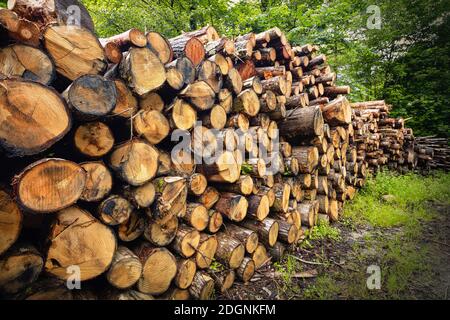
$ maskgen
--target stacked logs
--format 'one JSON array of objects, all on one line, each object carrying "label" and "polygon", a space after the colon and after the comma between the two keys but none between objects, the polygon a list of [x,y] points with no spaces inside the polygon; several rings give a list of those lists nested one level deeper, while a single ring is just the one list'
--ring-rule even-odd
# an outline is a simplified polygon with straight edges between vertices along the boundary
[{"label": "stacked logs", "polygon": [[444,138],[440,138],[435,136],[428,136],[426,137],[417,137],[415,140],[414,150],[417,154],[418,166],[422,170],[426,172],[430,170],[436,169],[448,171],[450,168],[450,150],[448,140]]},{"label": "stacked logs", "polygon": [[[257,270],[269,262],[281,259],[285,251],[302,240],[304,230],[314,227],[319,220],[337,221],[344,205],[365,182],[367,164],[374,166],[377,153],[388,160],[376,161],[377,166],[403,157],[390,145],[409,140],[402,124],[385,121],[385,111],[377,107],[352,108],[345,96],[351,92],[348,86],[336,86],[336,77],[315,45],[292,47],[278,27],[258,34],[250,33],[233,39],[221,37],[211,25],[168,40],[155,31],[146,33],[133,29],[109,38],[99,39],[95,36],[89,16],[83,13],[81,26],[74,26],[59,16],[69,4],[81,5],[76,1],[50,1],[54,6],[18,0],[8,2],[9,10],[0,10],[0,22],[5,41],[0,50],[0,142],[6,167],[0,177],[6,186],[0,192],[0,291],[3,297],[13,299],[86,299],[97,298],[127,300],[210,298],[215,290],[223,293],[237,281],[248,282]],[[20,20],[36,25],[36,43],[17,37]],[[70,290],[65,283],[81,281],[82,290]],[[399,130],[394,140],[390,130]],[[390,144],[382,146],[385,136]]]}]

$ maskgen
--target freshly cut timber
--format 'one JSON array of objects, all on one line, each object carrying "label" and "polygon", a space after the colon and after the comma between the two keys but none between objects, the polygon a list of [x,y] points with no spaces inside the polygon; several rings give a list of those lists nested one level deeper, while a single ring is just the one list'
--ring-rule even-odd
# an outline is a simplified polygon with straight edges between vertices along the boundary
[{"label": "freshly cut timber", "polygon": [[136,98],[128,88],[124,81],[117,78],[114,82],[116,87],[117,95],[116,104],[112,112],[113,115],[116,116],[129,119],[131,117],[137,112],[138,108],[138,102]]},{"label": "freshly cut timber", "polygon": [[218,243],[216,237],[213,235],[201,234],[199,245],[195,257],[195,261],[199,269],[205,269],[209,267],[213,261],[215,254],[217,250]]},{"label": "freshly cut timber", "polygon": [[260,268],[268,262],[270,261],[270,257],[268,255],[266,247],[262,244],[260,242],[255,250],[252,255],[252,259],[255,263],[255,268],[258,269]]},{"label": "freshly cut timber", "polygon": [[219,190],[224,191],[245,195],[249,196],[248,195],[252,194],[254,185],[253,179],[248,175],[241,175],[239,179],[239,180],[232,184],[226,184],[224,183],[215,185]]},{"label": "freshly cut timber", "polygon": [[288,211],[289,205],[289,200],[291,192],[291,188],[289,184],[287,183],[276,183],[273,187],[272,189],[274,193],[275,197],[275,199],[273,205],[272,204],[273,211],[286,213]]},{"label": "freshly cut timber", "polygon": [[294,243],[297,238],[298,229],[295,225],[283,220],[277,220],[277,221],[279,225],[279,240],[280,240],[286,243],[290,244]]},{"label": "freshly cut timber", "polygon": [[0,259],[0,291],[1,291],[7,294],[15,294],[31,285],[39,276],[43,268],[44,262],[42,257],[36,249],[30,245],[26,244],[17,244],[4,255]]},{"label": "freshly cut timber", "polygon": [[54,212],[70,206],[76,202],[81,196],[84,190],[86,182],[86,171],[79,165],[70,161],[54,158],[56,159],[44,159],[34,163],[23,170],[21,174],[15,177],[13,183],[15,196],[19,204],[25,209],[33,212],[42,213]]},{"label": "freshly cut timber", "polygon": [[241,264],[244,258],[245,253],[245,249],[242,243],[227,234],[223,232],[216,233],[218,244],[216,255],[216,259],[221,263],[232,269],[237,269]]},{"label": "freshly cut timber", "polygon": [[208,185],[208,182],[205,176],[199,173],[195,173],[189,177],[188,180],[188,190],[189,194],[196,196],[199,196],[204,193]]},{"label": "freshly cut timber", "polygon": [[144,48],[147,44],[147,39],[144,33],[136,28],[133,28],[129,30],[117,35],[107,38],[101,39],[102,43],[107,43],[112,42],[119,46],[122,51],[126,51],[132,46]]},{"label": "freshly cut timber", "polygon": [[234,283],[236,275],[236,274],[235,270],[229,269],[230,270],[226,270],[216,271],[208,270],[208,274],[213,278],[215,283],[215,287],[219,292],[223,293],[230,289]]},{"label": "freshly cut timber", "polygon": [[209,218],[208,211],[202,204],[194,203],[190,203],[188,204],[187,205],[187,209],[185,215],[183,216],[183,220],[189,225],[196,229],[196,230],[201,231],[205,230],[207,227],[209,222]]},{"label": "freshly cut timber", "polygon": [[169,123],[166,117],[160,112],[156,110],[146,111],[140,112],[134,117],[133,122],[133,127],[137,134],[152,144],[157,144],[167,137],[169,135],[170,127]]},{"label": "freshly cut timber", "polygon": [[161,222],[173,216],[183,217],[185,214],[187,209],[186,202],[187,196],[186,179],[181,177],[159,177],[161,178],[154,179],[153,182],[157,196],[156,208],[152,212],[153,217]]},{"label": "freshly cut timber", "polygon": [[112,188],[113,183],[113,179],[111,174],[108,168],[101,162],[87,162],[79,165],[86,171],[86,180],[85,187],[81,196],[80,199],[84,201],[91,202],[100,201],[109,194]]},{"label": "freshly cut timber", "polygon": [[213,41],[220,39],[220,37],[218,33],[214,27],[209,25],[208,25],[200,29],[188,32],[184,32],[183,34],[188,37],[194,37],[196,38],[204,44]]},{"label": "freshly cut timber", "polygon": [[176,98],[171,106],[166,110],[171,112],[171,126],[178,129],[183,130],[189,130],[193,128],[196,122],[197,118],[197,114],[196,110],[192,107],[190,103],[186,102],[185,100]]},{"label": "freshly cut timber", "polygon": [[214,292],[214,281],[206,272],[202,271],[197,271],[195,275],[191,285],[189,288],[189,293],[196,299],[203,300],[207,300],[211,299]]},{"label": "freshly cut timber", "polygon": [[184,35],[182,35],[175,38],[168,39],[173,51],[174,57],[178,59],[179,58],[185,56],[191,60],[194,66],[198,66],[204,59],[206,54],[205,49],[201,41],[196,38],[194,38]]},{"label": "freshly cut timber", "polygon": [[319,162],[319,153],[317,147],[300,147],[292,147],[292,157],[297,159],[299,168],[299,172],[305,174],[312,173],[317,166]]},{"label": "freshly cut timber", "polygon": [[256,249],[258,245],[259,238],[257,232],[239,226],[234,224],[226,224],[225,227],[224,232],[230,236],[240,241],[245,247],[246,252],[252,254]]},{"label": "freshly cut timber", "polygon": [[71,119],[66,105],[62,98],[54,90],[35,82],[19,80],[0,80],[0,144],[10,156],[18,156],[33,155],[41,152],[47,149],[62,138],[69,130],[71,126]]},{"label": "freshly cut timber", "polygon": [[209,220],[208,228],[208,232],[213,233],[215,233],[219,231],[223,223],[223,218],[221,213],[215,210],[209,210],[208,214],[209,214],[210,219]]},{"label": "freshly cut timber", "polygon": [[114,234],[111,229],[101,223],[86,211],[82,210],[77,207],[73,206],[60,211],[57,215],[49,237],[50,245],[47,255],[47,259],[45,263],[45,268],[47,272],[61,279],[66,280],[72,275],[67,272],[69,266],[77,265],[80,269],[80,280],[83,281],[94,278],[107,270],[113,260],[116,249],[116,240]]},{"label": "freshly cut timber", "polygon": [[278,234],[279,228],[278,222],[276,220],[269,218],[264,219],[266,220],[261,221],[254,219],[248,218],[250,219],[246,219],[240,223],[242,227],[249,229],[258,233],[259,239],[266,244],[272,247],[276,242],[278,238]]},{"label": "freshly cut timber", "polygon": [[121,76],[126,82],[127,84],[137,95],[142,96],[147,94],[151,91],[158,89],[166,82],[166,72],[164,66],[156,55],[148,48],[137,48],[135,47],[130,49],[128,53],[119,66],[119,72]]},{"label": "freshly cut timber", "polygon": [[321,136],[323,133],[324,121],[320,107],[309,107],[305,108],[298,108],[288,112],[288,114],[285,120],[278,123],[278,126],[280,130],[280,135],[284,136],[288,138],[302,137]]},{"label": "freshly cut timber", "polygon": [[16,204],[8,193],[1,189],[0,190],[0,256],[11,247],[16,241],[20,233],[22,226],[22,214],[20,210]]},{"label": "freshly cut timber", "polygon": [[318,213],[319,207],[319,206],[318,202],[305,202],[298,204],[298,205],[297,209],[301,216],[301,218],[302,226],[313,227],[315,224],[315,220]]},{"label": "freshly cut timber", "polygon": [[238,269],[237,268],[236,273],[241,280],[245,283],[249,281],[253,276],[255,272],[256,268],[255,267],[255,262],[249,257],[245,257]]},{"label": "freshly cut timber", "polygon": [[129,201],[122,197],[117,195],[112,195],[103,201],[100,205],[98,211],[100,220],[107,225],[113,226],[121,224],[128,220],[134,208],[132,206]]},{"label": "freshly cut timber", "polygon": [[105,43],[100,39],[99,39],[101,43],[104,48],[105,54],[106,57],[109,62],[115,65],[120,63],[123,57],[123,54],[120,48],[116,43],[112,42]]},{"label": "freshly cut timber", "polygon": [[[94,32],[95,30],[93,21],[88,11],[80,1],[76,0],[40,0],[36,1],[22,0],[8,0],[8,9],[12,10],[17,13],[22,17],[33,21],[38,24],[41,28],[45,27],[50,24],[55,23],[70,25],[78,24]],[[77,12],[79,15],[79,19],[74,19],[74,8],[70,6],[76,6]]]},{"label": "freshly cut timber", "polygon": [[180,289],[187,289],[191,284],[194,278],[197,268],[195,261],[192,259],[183,259],[181,258],[177,260],[177,271],[176,275],[174,279],[174,284]]},{"label": "freshly cut timber", "polygon": [[146,111],[148,110],[152,110],[163,111],[165,106],[165,103],[162,98],[161,95],[155,92],[151,92],[146,95],[139,97],[139,109]]},{"label": "freshly cut timber", "polygon": [[147,40],[148,44],[148,47],[156,54],[163,64],[166,64],[171,62],[173,58],[173,52],[171,47],[170,44],[167,39],[163,37],[160,33],[156,32],[148,32],[146,35]]},{"label": "freshly cut timber", "polygon": [[134,139],[124,143],[116,147],[111,156],[110,161],[112,167],[124,181],[134,186],[139,186],[144,184],[153,178],[157,172],[159,153],[154,147],[138,139]]},{"label": "freshly cut timber", "polygon": [[142,243],[133,251],[139,258],[143,266],[143,272],[137,284],[137,289],[143,293],[155,295],[160,295],[168,290],[173,279],[175,278],[177,270],[177,265],[175,257],[165,248],[157,248],[148,243]]},{"label": "freshly cut timber", "polygon": [[77,150],[82,154],[88,157],[93,158],[99,158],[104,156],[111,151],[114,145],[115,140],[111,131],[109,127],[105,124],[101,122],[89,122],[78,127],[75,133],[74,138],[74,144]]},{"label": "freshly cut timber", "polygon": [[143,267],[139,259],[132,251],[127,248],[123,246],[119,246],[117,249],[110,267],[106,275],[108,282],[115,287],[119,289],[126,289],[134,285],[138,281],[141,276]]},{"label": "freshly cut timber", "polygon": [[130,242],[135,240],[141,236],[144,232],[145,226],[145,222],[144,217],[140,215],[137,211],[133,211],[130,216],[128,220],[121,224],[118,228],[118,235],[120,239],[125,242]]},{"label": "freshly cut timber", "polygon": [[46,85],[50,84],[53,80],[55,75],[55,68],[53,63],[45,53],[38,49],[33,47],[21,44],[15,44],[10,46],[0,49],[0,73],[8,77],[21,77],[26,80],[36,81]]},{"label": "freshly cut timber", "polygon": [[224,83],[225,87],[227,88],[235,94],[238,95],[241,93],[243,87],[243,83],[242,78],[238,71],[234,68],[231,68],[229,71]]},{"label": "freshly cut timber", "polygon": [[178,229],[179,223],[177,216],[173,216],[166,221],[160,222],[151,218],[147,219],[147,220],[144,232],[144,236],[148,241],[157,246],[167,246],[172,242],[176,235]]},{"label": "freshly cut timber", "polygon": [[265,219],[269,214],[270,209],[269,202],[267,195],[252,195],[247,198],[248,204],[247,216],[251,216],[261,221]]},{"label": "freshly cut timber", "polygon": [[350,104],[345,97],[341,97],[336,99],[327,105],[322,108],[323,117],[327,123],[331,126],[346,125],[351,123],[352,112]]},{"label": "freshly cut timber", "polygon": [[205,60],[198,68],[197,75],[197,80],[204,81],[209,84],[216,94],[218,94],[222,87],[223,81],[222,74],[219,67],[216,63],[209,60]]},{"label": "freshly cut timber", "polygon": [[229,65],[226,59],[223,55],[219,54],[216,54],[212,56],[207,59],[217,64],[223,76],[225,76],[228,74],[230,66]]},{"label": "freshly cut timber", "polygon": [[205,48],[206,56],[210,56],[219,53],[223,54],[227,56],[233,55],[235,52],[235,43],[232,41],[226,38],[222,38],[209,42],[205,44]]},{"label": "freshly cut timber", "polygon": [[165,65],[166,69],[172,68],[175,67],[179,72],[182,76],[185,86],[194,82],[196,77],[196,71],[195,67],[189,58],[185,57],[181,57]]},{"label": "freshly cut timber", "polygon": [[128,186],[124,188],[124,196],[130,201],[132,205],[139,209],[140,208],[147,208],[151,206],[155,200],[156,192],[155,188],[152,182],[149,182],[141,186],[133,188]]},{"label": "freshly cut timber", "polygon": [[200,242],[200,233],[196,230],[192,228],[185,225],[181,224],[178,229],[174,240],[171,244],[172,249],[183,257],[188,258],[194,255],[197,249]]},{"label": "freshly cut timber", "polygon": [[73,25],[67,26],[59,25],[61,26],[51,26],[46,29],[43,35],[45,48],[55,63],[57,72],[72,81],[84,75],[91,74],[101,74],[106,70],[107,66],[106,59],[103,48],[95,35],[85,28]]},{"label": "freshly cut timber", "polygon": [[222,193],[219,199],[214,208],[219,212],[225,216],[232,221],[238,221],[236,222],[242,221],[246,217],[248,208],[248,203],[247,199],[243,196],[237,194],[229,193]]},{"label": "freshly cut timber", "polygon": [[232,183],[236,182],[239,178],[240,174],[240,169],[238,164],[233,154],[229,151],[225,151],[216,159],[214,163],[210,164],[204,163],[198,165],[197,167],[198,171],[207,177],[208,181],[215,182],[221,182]]},{"label": "freshly cut timber", "polygon": [[257,95],[253,89],[248,89],[241,92],[234,101],[233,108],[233,112],[238,112],[236,113],[242,112],[250,117],[254,117],[259,113],[260,107],[260,103],[259,99]]},{"label": "freshly cut timber", "polygon": [[197,81],[187,86],[184,90],[179,93],[179,97],[184,99],[194,105],[198,110],[203,111],[209,110],[213,107],[215,100],[215,93],[211,86],[207,82],[203,81]]}]

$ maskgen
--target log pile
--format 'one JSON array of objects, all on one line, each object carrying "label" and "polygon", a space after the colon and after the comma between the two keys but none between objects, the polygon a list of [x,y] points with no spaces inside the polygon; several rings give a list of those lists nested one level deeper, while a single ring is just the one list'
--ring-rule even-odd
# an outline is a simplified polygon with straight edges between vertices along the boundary
[{"label": "log pile", "polygon": [[[143,33],[135,28],[106,39],[98,39],[93,32],[92,21],[83,14],[82,26],[72,26],[58,16],[58,10],[37,10],[35,2],[8,1],[9,9],[0,10],[2,41],[0,52],[0,142],[5,169],[0,177],[5,186],[0,192],[0,293],[7,299],[105,299],[132,300],[210,298],[215,290],[225,292],[237,281],[248,282],[259,268],[282,257],[283,252],[302,240],[304,231],[316,225],[319,220],[337,221],[344,205],[364,183],[368,167],[376,169],[387,163],[407,164],[409,149],[414,153],[414,137],[401,120],[390,120],[384,103],[351,105],[345,96],[351,92],[349,86],[336,86],[336,76],[316,45],[291,46],[280,29],[274,28],[258,34],[250,33],[233,39],[221,37],[211,25],[168,40],[156,32]],[[82,290],[70,290],[66,284],[75,279],[81,280]],[[76,1],[50,1],[57,4],[80,4]],[[437,144],[436,140],[422,141],[426,144]]]}]

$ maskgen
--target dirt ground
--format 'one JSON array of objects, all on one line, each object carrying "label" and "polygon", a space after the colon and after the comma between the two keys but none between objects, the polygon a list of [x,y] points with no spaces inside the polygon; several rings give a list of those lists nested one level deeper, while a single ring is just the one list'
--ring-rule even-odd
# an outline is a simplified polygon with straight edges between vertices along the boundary
[{"label": "dirt ground", "polygon": [[[340,230],[341,237],[340,241],[320,240],[312,242],[312,248],[299,247],[290,252],[291,257],[276,265],[271,264],[260,269],[250,283],[236,283],[231,290],[217,298],[222,299],[351,299],[431,299],[450,300],[450,207],[432,203],[429,208],[436,211],[435,217],[422,225],[422,230],[418,236],[408,240],[402,228],[374,228],[367,226],[356,226],[344,220],[332,226]],[[381,289],[368,290],[366,282],[368,277],[367,268],[370,264],[380,266],[382,276]],[[419,252],[424,252],[419,257],[415,254]],[[402,241],[406,241],[403,249]]]}]

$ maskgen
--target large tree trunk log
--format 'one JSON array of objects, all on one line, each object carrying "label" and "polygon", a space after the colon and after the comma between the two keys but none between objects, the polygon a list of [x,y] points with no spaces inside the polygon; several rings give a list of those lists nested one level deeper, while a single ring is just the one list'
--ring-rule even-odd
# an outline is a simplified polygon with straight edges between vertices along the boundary
[{"label": "large tree trunk log", "polygon": [[161,222],[151,218],[147,219],[146,225],[143,233],[145,238],[146,239],[153,244],[157,246],[167,246],[173,241],[176,236],[179,224],[178,218],[176,216],[172,216],[172,217],[165,221]]},{"label": "large tree trunk log", "polygon": [[47,272],[61,279],[67,280],[72,274],[67,272],[69,266],[77,265],[80,269],[80,280],[83,281],[94,278],[106,271],[113,260],[117,245],[115,237],[112,231],[97,220],[89,213],[76,207],[70,207],[59,212],[50,234],[49,240],[51,244],[47,254],[47,259],[45,263],[45,268]]},{"label": "large tree trunk log", "polygon": [[177,266],[175,257],[165,248],[156,248],[147,243],[143,243],[135,249],[134,252],[139,258],[143,266],[143,272],[137,284],[137,288],[140,292],[148,294],[157,295],[161,294],[168,290],[170,284],[175,277],[177,272]]},{"label": "large tree trunk log", "polygon": [[138,281],[141,276],[143,267],[139,259],[132,251],[125,247],[119,246],[117,249],[110,267],[106,275],[108,282],[115,287],[119,289],[126,289],[131,287]]},{"label": "large tree trunk log", "polygon": [[241,92],[234,101],[232,111],[237,113],[242,112],[251,117],[255,117],[259,112],[260,108],[260,104],[259,99],[255,91],[251,89],[248,89]]},{"label": "large tree trunk log", "polygon": [[181,224],[178,229],[174,240],[171,244],[172,249],[183,257],[188,258],[195,254],[199,244],[200,240],[200,233],[196,230],[190,227]]},{"label": "large tree trunk log", "polygon": [[181,35],[181,36],[174,38],[169,39],[169,42],[173,50],[174,57],[179,58],[185,56],[191,60],[194,66],[198,66],[204,59],[206,54],[205,49],[201,41],[196,38],[190,37],[186,35]]},{"label": "large tree trunk log", "polygon": [[27,210],[39,213],[45,213],[54,212],[68,207],[76,202],[81,196],[85,186],[86,180],[86,174],[85,170],[75,163],[61,159],[44,159],[28,166],[20,175],[15,177],[13,183],[15,196],[19,204]]},{"label": "large tree trunk log", "polygon": [[[156,55],[148,48],[131,48],[126,56],[122,61],[119,67],[119,71],[122,78],[126,81],[128,85],[137,95],[142,96],[161,87],[166,80],[166,74],[164,66]],[[151,77],[147,76],[151,73]]]},{"label": "large tree trunk log", "polygon": [[351,123],[351,117],[352,113],[350,105],[348,101],[344,96],[333,101],[327,105],[322,108],[323,117],[327,123],[331,126],[345,125]]},{"label": "large tree trunk log", "polygon": [[209,110],[213,107],[215,100],[215,93],[211,86],[207,82],[203,81],[197,81],[187,86],[184,90],[179,93],[179,97],[184,99],[194,105],[198,110],[203,111]]},{"label": "large tree trunk log", "polygon": [[207,177],[208,181],[217,182],[221,182],[232,183],[236,182],[239,178],[240,174],[240,169],[234,157],[233,153],[226,151],[219,156],[213,164],[208,164],[204,163],[197,166],[198,172],[202,173]]},{"label": "large tree trunk log", "polygon": [[187,102],[182,99],[176,98],[171,106],[169,106],[166,110],[171,112],[171,127],[176,128],[182,130],[189,130],[193,128],[196,122],[197,118],[197,113],[195,109]]},{"label": "large tree trunk log", "polygon": [[299,172],[305,174],[312,173],[315,168],[317,167],[319,159],[319,155],[317,147],[294,147],[292,150],[292,157],[296,158],[298,162],[299,168]]},{"label": "large tree trunk log", "polygon": [[146,141],[154,145],[159,143],[163,140],[169,135],[170,129],[169,121],[167,119],[162,113],[156,110],[152,110],[148,111],[139,112],[133,119],[133,127],[138,136],[145,138]]},{"label": "large tree trunk log", "polygon": [[81,27],[70,25],[72,26],[51,26],[46,29],[43,35],[45,48],[55,63],[57,72],[70,80],[74,80],[83,75],[90,74],[100,74],[104,72],[107,66],[106,59],[103,48],[97,38],[88,30]]},{"label": "large tree trunk log", "polygon": [[172,48],[168,40],[162,36],[162,35],[157,32],[148,32],[146,35],[148,46],[158,57],[164,65],[165,64],[170,63],[173,59],[173,53]]},{"label": "large tree trunk log", "polygon": [[207,227],[209,222],[209,218],[208,211],[203,205],[196,203],[188,203],[187,206],[186,214],[183,216],[183,220],[189,225],[196,229],[196,230],[201,231],[205,230]]}]

